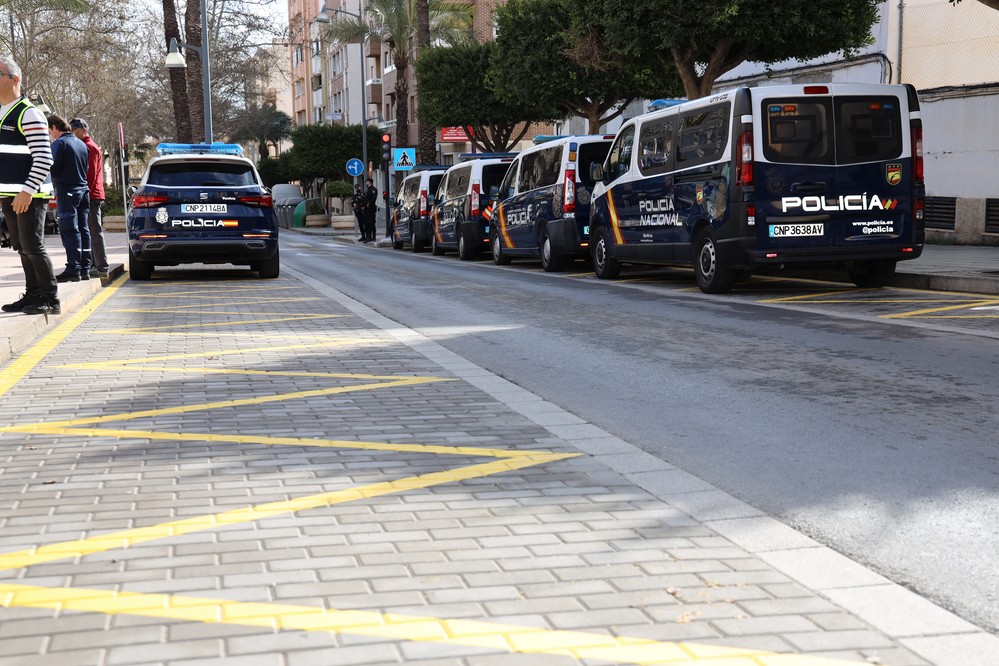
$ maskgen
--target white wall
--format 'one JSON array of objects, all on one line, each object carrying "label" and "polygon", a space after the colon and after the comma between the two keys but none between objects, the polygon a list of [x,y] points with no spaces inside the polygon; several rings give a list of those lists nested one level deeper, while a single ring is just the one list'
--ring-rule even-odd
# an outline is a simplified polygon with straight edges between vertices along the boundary
[{"label": "white wall", "polygon": [[999,133],[996,129],[996,112],[999,107],[999,89],[991,95],[957,98],[923,98],[920,103],[923,121],[925,178],[928,196],[968,197],[973,198],[998,198],[999,192],[996,176],[999,171]]}]

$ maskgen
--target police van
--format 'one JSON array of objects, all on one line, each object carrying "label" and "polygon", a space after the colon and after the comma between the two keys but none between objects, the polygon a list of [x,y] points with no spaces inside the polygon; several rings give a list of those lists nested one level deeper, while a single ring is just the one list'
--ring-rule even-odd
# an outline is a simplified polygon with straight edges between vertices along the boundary
[{"label": "police van", "polygon": [[483,248],[488,248],[490,228],[488,217],[483,215],[488,206],[491,192],[496,192],[516,154],[506,153],[460,154],[460,162],[447,170],[438,190],[437,201],[432,213],[431,250],[434,256],[443,255],[446,250],[457,250],[460,259],[467,260],[475,258]]},{"label": "police van", "polygon": [[636,117],[622,126],[603,165],[593,168],[594,188],[590,222],[591,250],[595,275],[605,279],[617,277],[623,264],[693,263],[697,285],[706,293],[727,293],[738,278],[764,266],[836,266],[846,270],[855,284],[864,287],[884,286],[893,276],[897,261],[920,257],[924,242],[924,199],[922,130],[918,100],[912,85],[834,84],[782,85],[731,90]]},{"label": "police van", "polygon": [[494,223],[490,243],[494,262],[499,265],[509,264],[512,256],[539,257],[544,270],[550,272],[562,270],[567,259],[588,255],[590,196],[594,183],[590,175],[590,164],[603,163],[614,135],[580,135],[576,136],[541,136],[534,138],[535,145],[522,152],[511,165],[500,187],[499,202],[491,213]]},{"label": "police van", "polygon": [[394,249],[401,250],[408,241],[412,252],[420,252],[430,238],[430,212],[435,202],[434,198],[445,171],[448,167],[436,165],[423,165],[415,167],[413,172],[401,182],[395,207],[392,236]]}]

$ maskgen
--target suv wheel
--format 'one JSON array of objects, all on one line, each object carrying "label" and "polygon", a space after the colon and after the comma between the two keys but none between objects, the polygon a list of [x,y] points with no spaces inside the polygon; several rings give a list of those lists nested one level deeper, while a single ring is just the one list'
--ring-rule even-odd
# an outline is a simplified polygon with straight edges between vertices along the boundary
[{"label": "suv wheel", "polygon": [[278,277],[280,272],[280,266],[279,249],[276,249],[272,258],[257,263],[250,267],[258,272],[260,278],[265,279],[273,279]]},{"label": "suv wheel", "polygon": [[150,262],[139,259],[130,249],[128,258],[129,260],[129,269],[130,279],[135,280],[149,280],[151,277],[155,265]]}]

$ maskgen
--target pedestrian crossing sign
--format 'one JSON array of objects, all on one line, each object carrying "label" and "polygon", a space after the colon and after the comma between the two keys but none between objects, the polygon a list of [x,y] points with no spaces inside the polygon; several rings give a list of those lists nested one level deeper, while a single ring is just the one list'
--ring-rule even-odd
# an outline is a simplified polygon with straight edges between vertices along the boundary
[{"label": "pedestrian crossing sign", "polygon": [[416,159],[416,148],[393,148],[393,164],[396,171],[412,170],[414,168]]}]

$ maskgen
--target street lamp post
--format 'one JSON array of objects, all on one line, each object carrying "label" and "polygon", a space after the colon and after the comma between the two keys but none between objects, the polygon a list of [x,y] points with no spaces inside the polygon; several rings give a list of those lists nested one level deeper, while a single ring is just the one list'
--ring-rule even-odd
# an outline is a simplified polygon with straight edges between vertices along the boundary
[{"label": "street lamp post", "polygon": [[180,51],[181,47],[197,52],[201,58],[203,71],[203,84],[205,143],[213,143],[211,100],[211,84],[208,40],[209,40],[207,13],[207,0],[201,0],[201,28],[203,45],[199,47],[181,42],[172,37],[170,41],[168,54],[166,58],[166,67],[171,68],[186,68],[186,62]]},{"label": "street lamp post", "polygon": [[[359,48],[360,97],[362,128],[362,162],[364,166],[364,175],[367,176],[368,171],[367,126],[364,69],[365,56],[364,51],[364,40],[362,39],[358,42]],[[343,14],[355,18],[360,22],[363,16],[359,13],[356,14],[339,8],[333,9],[329,9],[324,6],[316,18],[318,22],[325,23],[331,21],[328,12],[336,14]]]}]

